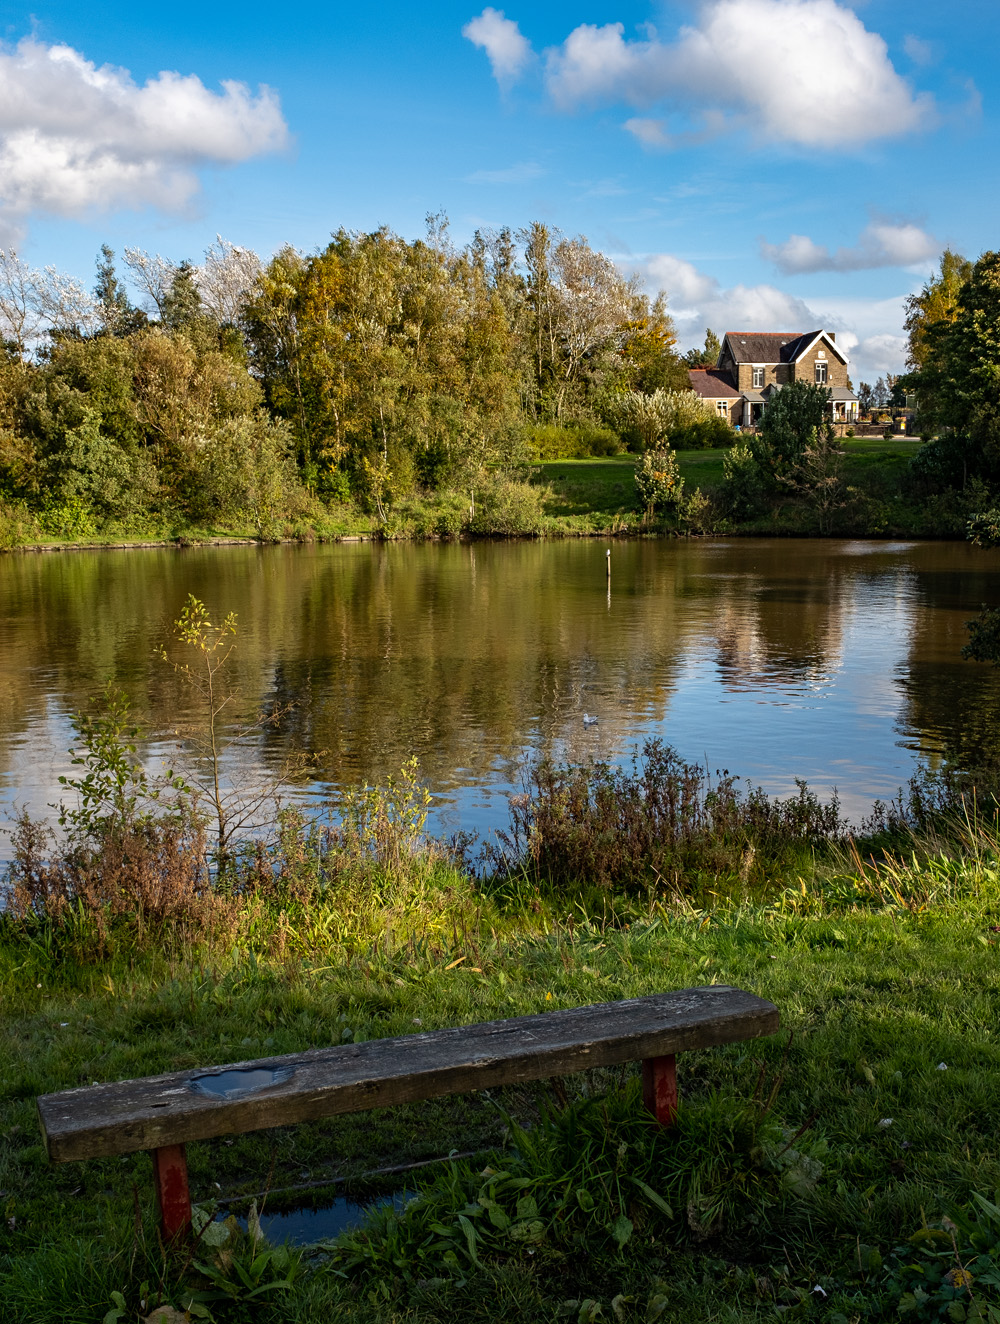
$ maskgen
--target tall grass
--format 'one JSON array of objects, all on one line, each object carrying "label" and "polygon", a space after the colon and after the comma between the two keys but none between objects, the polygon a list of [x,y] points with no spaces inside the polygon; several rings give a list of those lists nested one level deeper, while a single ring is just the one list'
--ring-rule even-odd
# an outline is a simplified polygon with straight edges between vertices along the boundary
[{"label": "tall grass", "polygon": [[660,740],[650,740],[625,768],[602,762],[561,766],[545,760],[533,767],[526,792],[511,799],[511,829],[501,832],[490,861],[497,872],[509,875],[519,871],[556,890],[588,889],[695,896],[717,887],[761,895],[777,874],[819,846],[846,840],[847,830],[836,797],[825,805],[800,781],[797,796],[776,801],[759,788],[740,789],[737,778],[725,771],[713,782],[705,767],[687,762]]}]

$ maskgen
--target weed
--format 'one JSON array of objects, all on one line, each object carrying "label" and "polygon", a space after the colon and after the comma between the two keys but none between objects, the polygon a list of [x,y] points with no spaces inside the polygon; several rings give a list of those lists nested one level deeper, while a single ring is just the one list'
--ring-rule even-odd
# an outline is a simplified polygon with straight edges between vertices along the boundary
[{"label": "weed", "polygon": [[757,892],[790,857],[843,837],[846,831],[836,799],[823,806],[802,782],[797,797],[775,801],[758,788],[741,793],[735,777],[724,771],[713,784],[704,768],[683,761],[672,748],[655,739],[646,743],[627,769],[596,761],[582,766],[559,766],[545,760],[531,768],[529,790],[511,799],[511,829],[500,833],[491,861],[496,872],[507,877],[521,871],[559,891],[571,890],[586,881],[593,889],[689,893],[726,884],[741,892]]}]

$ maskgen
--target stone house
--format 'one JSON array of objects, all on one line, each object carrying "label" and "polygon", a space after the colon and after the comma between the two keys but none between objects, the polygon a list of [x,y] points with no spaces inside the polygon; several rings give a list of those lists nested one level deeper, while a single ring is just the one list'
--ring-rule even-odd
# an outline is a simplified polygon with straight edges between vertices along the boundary
[{"label": "stone house", "polygon": [[858,400],[848,383],[848,359],[837,345],[834,332],[820,330],[806,333],[727,332],[723,340],[716,369],[690,369],[691,388],[734,426],[755,426],[769,399],[786,384],[801,380],[824,387],[830,391],[829,406],[833,423],[845,426],[858,420]]}]

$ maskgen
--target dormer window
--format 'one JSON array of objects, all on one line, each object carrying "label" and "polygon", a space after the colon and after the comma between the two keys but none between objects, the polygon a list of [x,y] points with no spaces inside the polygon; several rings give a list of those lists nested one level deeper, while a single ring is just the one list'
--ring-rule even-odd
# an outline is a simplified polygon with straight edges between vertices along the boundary
[{"label": "dormer window", "polygon": [[752,372],[752,389],[762,389],[764,385],[764,367],[753,367]]},{"label": "dormer window", "polygon": [[818,360],[815,363],[815,383],[822,386],[827,384],[827,362]]}]

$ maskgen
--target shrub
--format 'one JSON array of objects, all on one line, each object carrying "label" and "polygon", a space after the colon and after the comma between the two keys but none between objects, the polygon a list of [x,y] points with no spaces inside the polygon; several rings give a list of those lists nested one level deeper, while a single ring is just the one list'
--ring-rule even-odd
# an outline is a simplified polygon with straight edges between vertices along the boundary
[{"label": "shrub", "polygon": [[722,492],[722,499],[729,514],[737,518],[752,518],[759,514],[774,485],[772,477],[761,464],[751,444],[746,441],[741,441],[731,448],[723,458],[724,486]]},{"label": "shrub", "polygon": [[682,505],[682,514],[683,522],[690,531],[696,533],[709,533],[716,527],[717,523],[714,505],[710,497],[702,493],[701,487],[697,487],[694,492]]},{"label": "shrub", "polygon": [[735,434],[728,421],[717,414],[708,414],[705,418],[692,420],[673,429],[669,437],[671,445],[676,449],[701,449],[729,447],[734,443]]},{"label": "shrub", "polygon": [[758,788],[741,793],[733,776],[724,772],[713,786],[705,769],[682,760],[673,748],[651,739],[627,769],[596,761],[582,766],[559,766],[546,760],[534,766],[528,791],[511,799],[511,831],[499,833],[494,863],[506,874],[520,869],[558,889],[587,883],[605,890],[627,890],[666,885],[682,892],[705,875],[735,879],[743,886],[765,883],[772,875],[774,864],[792,852],[812,849],[818,842],[839,839],[845,829],[836,798],[824,806],[802,782],[797,795],[781,802],[773,800]]},{"label": "shrub", "polygon": [[667,447],[646,452],[637,467],[635,477],[637,491],[641,502],[649,512],[675,507],[681,502],[683,491],[683,480],[680,476],[677,458],[673,451]]},{"label": "shrub", "polygon": [[505,536],[533,535],[540,532],[544,523],[543,508],[544,489],[503,475],[491,475],[482,488],[475,491],[475,507],[467,526],[470,532],[483,536]]},{"label": "shrub", "polygon": [[699,439],[712,434],[712,426],[719,421],[729,433],[728,427],[693,390],[676,391],[659,388],[650,394],[634,391],[625,392],[612,398],[607,407],[607,412],[631,450],[640,451],[654,448],[667,438],[675,447],[680,444],[675,437],[699,438],[692,445],[713,444]]},{"label": "shrub", "polygon": [[37,525],[27,506],[22,502],[7,502],[0,499],[0,550],[9,549],[24,545],[37,535]]},{"label": "shrub", "polygon": [[531,458],[537,462],[615,455],[623,449],[619,436],[609,428],[583,422],[569,424],[552,423],[539,425],[529,430],[527,438]]},{"label": "shrub", "polygon": [[260,537],[273,536],[276,521],[301,502],[304,492],[299,485],[295,466],[291,433],[285,422],[273,422],[263,416],[242,416],[224,421],[199,449],[196,459],[197,480],[200,487],[200,511],[226,519],[245,520],[255,527]]}]

